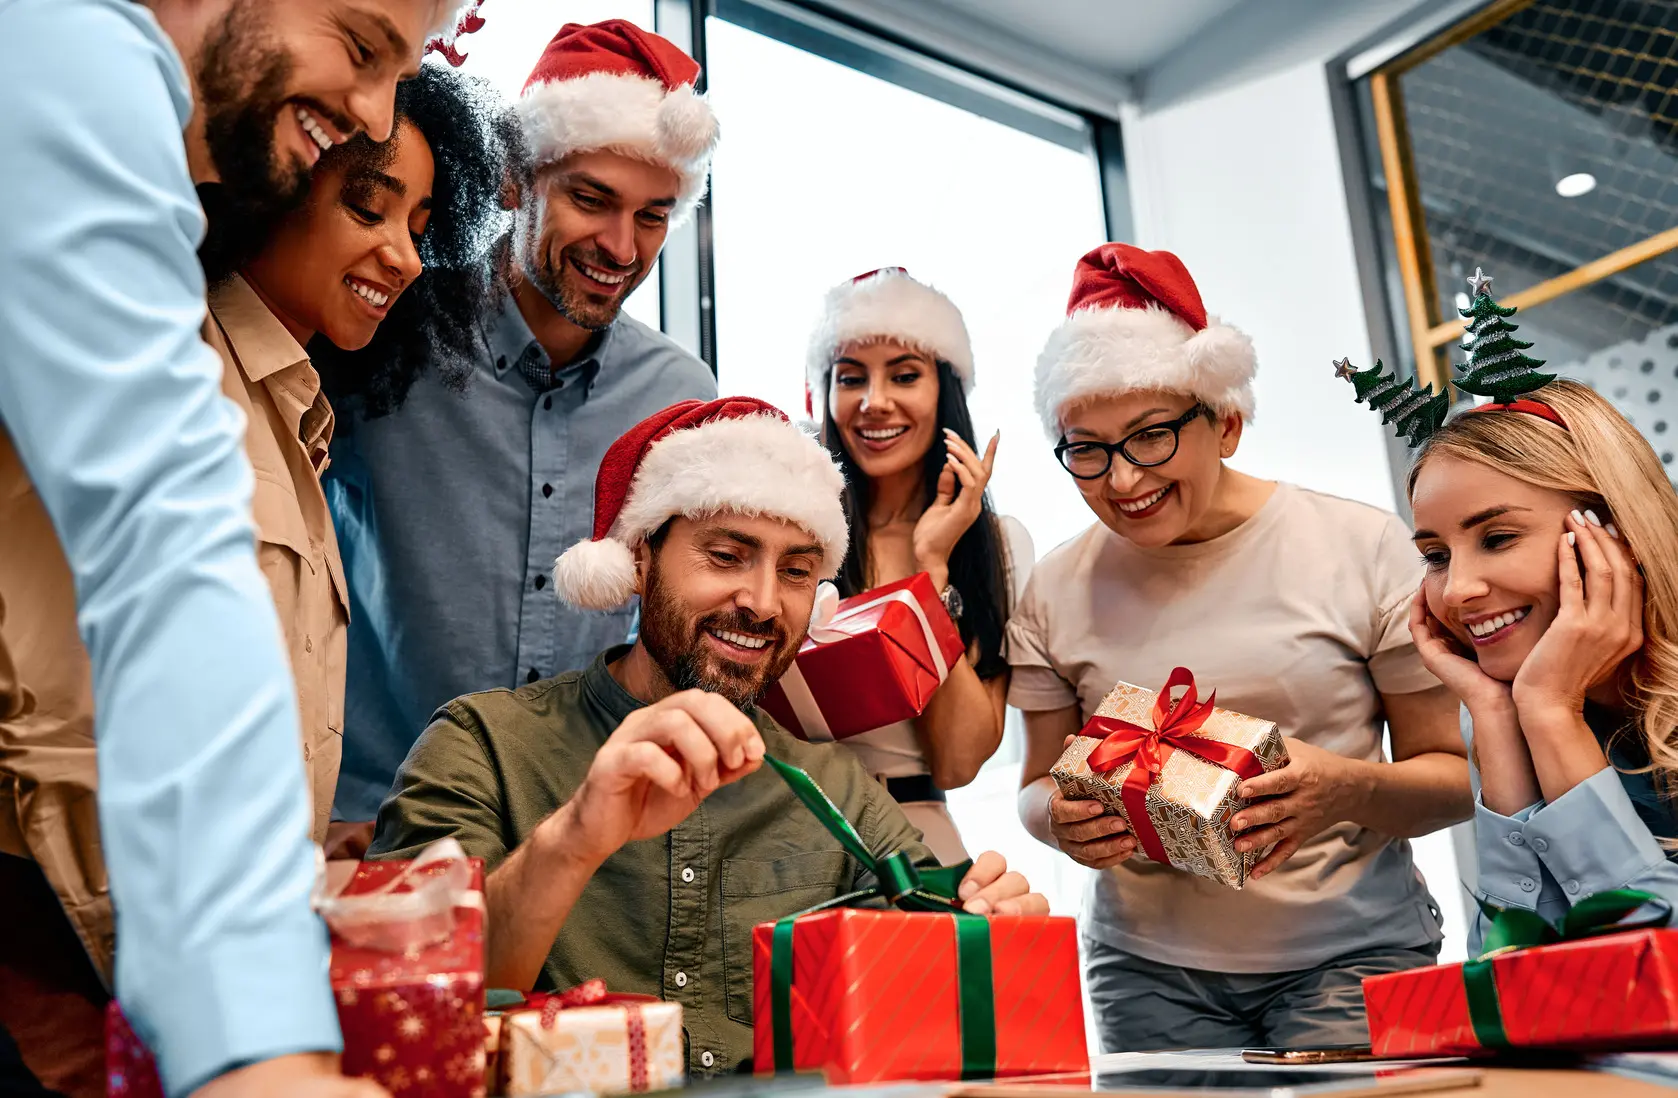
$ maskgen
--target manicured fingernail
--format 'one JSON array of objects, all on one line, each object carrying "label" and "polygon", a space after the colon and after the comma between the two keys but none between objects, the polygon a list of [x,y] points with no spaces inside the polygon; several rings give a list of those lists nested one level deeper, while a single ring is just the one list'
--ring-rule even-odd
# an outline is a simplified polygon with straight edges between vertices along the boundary
[{"label": "manicured fingernail", "polygon": [[1620,539],[1620,534],[1615,525],[1611,522],[1606,524],[1605,528],[1609,535],[1616,539]]},{"label": "manicured fingernail", "polygon": [[966,881],[961,884],[958,891],[961,898],[965,900],[971,897],[979,891],[979,887],[976,882],[970,881]]},{"label": "manicured fingernail", "polygon": [[1576,545],[1576,537],[1574,532],[1568,531],[1566,534],[1566,539],[1569,546],[1572,547]]},{"label": "manicured fingernail", "polygon": [[1584,525],[1587,521],[1579,509],[1575,509],[1570,512],[1570,517],[1574,520],[1576,524]]},{"label": "manicured fingernail", "polygon": [[985,901],[981,899],[968,901],[965,906],[968,913],[978,915],[984,915],[990,913],[990,905]]},{"label": "manicured fingernail", "polygon": [[1591,524],[1598,527],[1602,527],[1604,525],[1591,509],[1584,512],[1585,519]]}]

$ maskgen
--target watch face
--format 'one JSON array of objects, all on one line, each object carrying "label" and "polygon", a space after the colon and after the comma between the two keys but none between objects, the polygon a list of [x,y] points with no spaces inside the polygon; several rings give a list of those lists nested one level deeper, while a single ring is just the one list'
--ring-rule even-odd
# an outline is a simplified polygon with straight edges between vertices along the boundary
[{"label": "watch face", "polygon": [[941,600],[952,619],[960,619],[963,609],[963,603],[959,591],[952,585],[947,585],[941,594]]}]

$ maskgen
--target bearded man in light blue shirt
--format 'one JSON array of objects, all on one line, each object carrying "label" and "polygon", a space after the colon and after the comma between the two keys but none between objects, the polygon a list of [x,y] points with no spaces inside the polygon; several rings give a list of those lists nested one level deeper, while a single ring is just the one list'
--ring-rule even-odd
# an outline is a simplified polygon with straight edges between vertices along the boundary
[{"label": "bearded man in light blue shirt", "polygon": [[365,824],[366,837],[401,763],[437,708],[458,696],[495,687],[511,688],[589,665],[600,650],[631,638],[635,609],[579,610],[561,605],[548,580],[556,557],[591,534],[595,474],[611,442],[640,420],[680,400],[715,398],[716,380],[707,366],[659,332],[621,314],[625,299],[651,274],[671,226],[692,213],[705,191],[719,130],[697,88],[700,66],[671,42],[622,20],[561,28],[538,59],[516,107],[531,162],[512,190],[513,229],[494,254],[506,290],[497,308],[481,318],[482,353],[462,394],[423,373],[398,412],[371,419],[345,408],[338,421],[327,487],[351,598],[344,748],[334,815]]},{"label": "bearded man in light blue shirt", "polygon": [[[12,106],[0,114],[0,286],[0,677],[0,858],[13,925],[66,918],[57,900],[78,899],[80,941],[96,962],[109,956],[109,934],[89,933],[106,903],[117,913],[116,992],[134,1026],[156,1053],[169,1095],[358,1095],[379,1089],[335,1076],[340,1037],[326,975],[326,934],[308,906],[314,870],[293,689],[270,596],[256,564],[242,417],[221,394],[222,363],[200,339],[206,289],[195,252],[205,227],[194,184],[217,184],[221,206],[239,218],[273,218],[300,197],[320,151],[359,132],[388,137],[396,82],[416,69],[426,37],[454,16],[448,0],[0,0],[0,97]],[[73,1048],[88,1011],[57,1014],[75,997],[39,983],[39,974],[66,975],[9,938],[0,944],[0,1014],[31,1068],[32,1050]],[[91,658],[92,682],[76,692],[57,681],[40,639],[68,637],[71,614]],[[97,828],[82,817],[97,743]],[[33,883],[47,902],[20,913],[18,881]],[[75,1094],[94,1090],[96,1078],[71,1077]]]}]

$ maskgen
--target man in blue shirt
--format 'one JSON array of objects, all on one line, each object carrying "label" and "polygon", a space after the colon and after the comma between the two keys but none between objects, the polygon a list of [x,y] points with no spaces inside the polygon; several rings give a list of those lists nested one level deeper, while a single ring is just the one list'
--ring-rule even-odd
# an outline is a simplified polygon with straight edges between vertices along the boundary
[{"label": "man in blue shirt", "polygon": [[594,612],[566,609],[555,597],[548,577],[556,556],[591,533],[594,476],[610,443],[632,425],[678,400],[716,396],[709,368],[658,333],[620,314],[624,300],[650,273],[671,225],[691,213],[704,192],[718,128],[707,104],[694,90],[700,67],[668,41],[620,20],[561,29],[538,61],[517,105],[532,163],[516,191],[512,233],[497,251],[507,290],[498,310],[482,319],[483,353],[463,394],[423,376],[398,412],[372,420],[346,413],[339,422],[327,488],[350,586],[351,609],[344,751],[335,814],[345,820],[372,821],[404,757],[438,707],[467,692],[520,685],[588,665],[601,649],[629,638],[635,610]]},{"label": "man in blue shirt", "polygon": [[[249,215],[273,213],[301,194],[320,151],[359,132],[388,137],[396,82],[416,69],[427,34],[452,14],[444,0],[0,0],[0,39],[8,44],[0,94],[16,108],[0,113],[0,286],[0,689],[0,890],[17,933],[0,934],[0,1017],[29,1067],[58,1073],[76,1093],[99,1092],[97,997],[76,990],[109,978],[112,905],[122,943],[114,978],[126,1015],[155,1052],[170,1095],[360,1095],[379,1089],[335,1076],[340,1037],[326,975],[326,935],[308,905],[315,872],[294,695],[270,594],[256,564],[241,416],[221,394],[221,361],[200,339],[206,292],[195,250],[205,227],[193,185],[214,182]],[[93,681],[67,681],[57,645],[85,643]],[[69,942],[68,956],[40,956],[34,943]],[[97,820],[92,754],[97,741]]]}]

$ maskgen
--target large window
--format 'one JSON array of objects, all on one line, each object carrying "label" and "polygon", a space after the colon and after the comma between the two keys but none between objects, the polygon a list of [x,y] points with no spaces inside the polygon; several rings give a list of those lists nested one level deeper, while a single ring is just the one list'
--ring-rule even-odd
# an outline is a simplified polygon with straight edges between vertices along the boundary
[{"label": "large window", "polygon": [[1472,20],[1401,56],[1371,77],[1368,91],[1381,146],[1376,182],[1389,193],[1383,208],[1403,286],[1402,309],[1420,376],[1440,386],[1460,352],[1468,277],[1478,266],[1496,277],[1494,291],[1503,304],[1522,308],[1515,320],[1550,368],[1590,384],[1619,407],[1650,439],[1673,476],[1678,476],[1678,175],[1678,0],[1501,0]]},{"label": "large window", "polygon": [[1012,128],[718,19],[711,19],[707,36],[711,96],[724,130],[713,178],[719,380],[723,390],[759,396],[791,412],[803,413],[805,349],[825,290],[846,278],[884,266],[901,266],[947,293],[962,310],[975,346],[977,384],[970,403],[982,443],[994,429],[1003,432],[991,491],[998,509],[1019,518],[1033,534],[1040,554],[1093,521],[1053,454],[1032,409],[1032,373],[1039,350],[1063,311],[1077,257],[1105,240],[1101,195],[1091,155]]},{"label": "large window", "polygon": [[[515,101],[541,52],[561,26],[568,23],[588,24],[619,17],[652,30],[655,0],[496,0],[483,6],[484,27],[463,40],[460,47],[466,58],[462,71],[486,80],[510,102]],[[655,328],[660,326],[659,272],[656,267],[625,304],[626,313]]]}]

